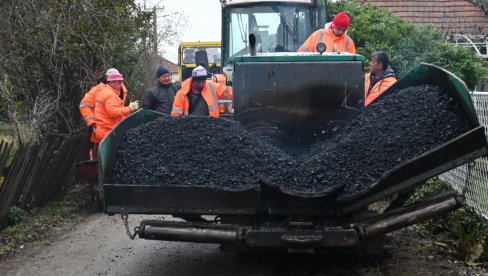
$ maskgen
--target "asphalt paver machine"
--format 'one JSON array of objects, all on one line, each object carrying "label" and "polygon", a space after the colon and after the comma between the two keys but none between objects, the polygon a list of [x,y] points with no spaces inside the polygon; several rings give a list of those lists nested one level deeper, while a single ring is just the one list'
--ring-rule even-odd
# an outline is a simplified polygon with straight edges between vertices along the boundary
[{"label": "asphalt paver machine", "polygon": [[[406,205],[401,204],[382,213],[367,212],[368,205],[412,188],[430,178],[487,154],[487,143],[483,128],[479,123],[466,86],[460,79],[444,69],[426,64],[420,64],[388,90],[385,97],[399,89],[428,84],[439,86],[461,107],[469,122],[469,130],[435,148],[429,149],[411,159],[403,161],[374,180],[361,191],[343,196],[332,193],[300,193],[263,185],[257,189],[230,190],[225,188],[154,185],[150,183],[113,183],[113,171],[124,132],[165,115],[146,110],[136,112],[117,125],[100,144],[99,157],[100,166],[99,191],[105,214],[121,214],[125,220],[129,214],[152,214],[184,217],[184,221],[146,220],[136,227],[134,235],[147,239],[191,242],[214,243],[237,250],[312,250],[320,248],[355,249],[369,240],[400,228],[443,215],[460,207],[464,197],[455,192],[438,195],[432,198]],[[312,32],[325,24],[325,1],[223,1],[223,70],[234,89],[234,118],[253,131],[278,129],[279,139],[294,147],[313,144],[317,140],[326,139],[353,119],[363,110],[364,72],[364,56],[346,53],[296,53],[295,51]],[[201,219],[212,217],[219,219]]]}]

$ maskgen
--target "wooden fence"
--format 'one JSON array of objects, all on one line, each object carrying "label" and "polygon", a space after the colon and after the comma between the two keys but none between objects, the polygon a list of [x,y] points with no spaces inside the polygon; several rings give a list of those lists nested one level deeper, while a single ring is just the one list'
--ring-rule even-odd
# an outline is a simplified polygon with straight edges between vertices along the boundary
[{"label": "wooden fence", "polygon": [[[73,171],[73,164],[79,160],[82,152],[86,149],[86,137],[82,136],[76,137],[51,137],[39,143],[25,144],[21,144],[18,148],[15,153],[9,170],[0,186],[0,222],[2,222],[11,207],[16,206],[22,209],[27,210],[31,208],[43,206],[61,191],[62,186]],[[0,148],[0,173],[2,173],[12,148],[12,143],[1,142]]]},{"label": "wooden fence", "polygon": [[0,176],[4,175],[4,170],[7,164],[8,160],[9,157],[13,147],[13,143],[10,143],[6,141],[1,141],[0,144]]}]

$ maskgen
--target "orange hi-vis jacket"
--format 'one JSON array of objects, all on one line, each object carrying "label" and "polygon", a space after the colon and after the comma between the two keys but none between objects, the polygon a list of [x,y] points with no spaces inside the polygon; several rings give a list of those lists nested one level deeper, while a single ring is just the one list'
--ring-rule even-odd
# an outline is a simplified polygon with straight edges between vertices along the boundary
[{"label": "orange hi-vis jacket", "polygon": [[[85,95],[81,101],[79,106],[80,112],[88,127],[89,127],[95,123],[95,110],[94,112],[95,107],[96,95],[101,89],[107,85],[101,82],[90,89]],[[127,91],[126,87],[122,84],[123,98],[124,102],[127,96]],[[91,141],[94,142],[95,140],[95,135],[92,131]]]},{"label": "orange hi-vis jacket", "polygon": [[119,96],[120,92],[116,90],[109,85],[105,85],[96,95],[95,112],[95,119],[96,129],[94,129],[94,133],[95,141],[92,142],[100,143],[107,134],[116,124],[129,115],[130,111],[130,107],[124,107],[124,102]]},{"label": "orange hi-vis jacket", "polygon": [[[213,117],[218,118],[220,113],[219,108],[218,100],[221,99],[226,98],[230,100],[232,99],[232,88],[222,84],[214,82],[205,82],[204,86],[201,92],[202,96],[206,103],[208,107],[209,111],[209,116]],[[176,117],[181,116],[187,116],[189,108],[189,101],[187,95],[191,90],[192,77],[190,77],[184,81],[181,85],[181,89],[177,93],[175,97],[172,109],[171,115]]]},{"label": "orange hi-vis jacket", "polygon": [[297,51],[300,52],[316,52],[316,45],[321,42],[326,45],[326,52],[348,52],[352,54],[356,54],[355,46],[353,41],[346,33],[338,37],[333,32],[331,28],[331,24],[330,22],[326,24],[324,29],[320,29],[316,31],[309,36],[304,43]]},{"label": "orange hi-vis jacket", "polygon": [[95,123],[94,113],[95,103],[95,99],[97,92],[98,92],[107,84],[105,84],[101,82],[100,83],[95,86],[94,86],[86,93],[81,101],[79,106],[80,112],[88,127]]},{"label": "orange hi-vis jacket", "polygon": [[384,75],[382,78],[378,79],[371,87],[371,75],[372,74],[368,73],[365,76],[365,96],[364,105],[367,106],[386,91],[389,87],[393,85],[397,81],[394,75]]}]

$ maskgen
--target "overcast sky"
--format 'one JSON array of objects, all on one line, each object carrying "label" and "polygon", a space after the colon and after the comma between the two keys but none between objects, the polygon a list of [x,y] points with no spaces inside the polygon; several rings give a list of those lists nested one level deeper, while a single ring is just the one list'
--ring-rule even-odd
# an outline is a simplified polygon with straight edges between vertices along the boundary
[{"label": "overcast sky", "polygon": [[[221,5],[219,0],[146,0],[146,8],[151,8],[156,4],[160,7],[164,7],[165,13],[169,13],[172,11],[177,11],[185,14],[188,20],[182,28],[182,33],[180,38],[175,38],[176,42],[174,46],[159,45],[159,52],[163,52],[163,57],[175,63],[177,62],[177,50],[179,42],[184,41],[221,41]],[[139,1],[142,3],[145,1],[141,0]]]}]

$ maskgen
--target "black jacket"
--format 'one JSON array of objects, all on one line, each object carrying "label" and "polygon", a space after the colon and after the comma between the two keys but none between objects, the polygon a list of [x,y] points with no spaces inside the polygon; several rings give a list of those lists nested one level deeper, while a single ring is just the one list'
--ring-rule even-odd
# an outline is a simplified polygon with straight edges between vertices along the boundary
[{"label": "black jacket", "polygon": [[142,99],[142,106],[144,109],[148,109],[152,110],[166,114],[170,115],[175,96],[177,92],[181,87],[180,84],[172,83],[168,85],[164,85],[158,82],[158,84],[146,91]]}]

